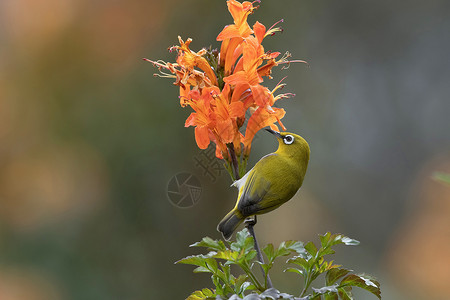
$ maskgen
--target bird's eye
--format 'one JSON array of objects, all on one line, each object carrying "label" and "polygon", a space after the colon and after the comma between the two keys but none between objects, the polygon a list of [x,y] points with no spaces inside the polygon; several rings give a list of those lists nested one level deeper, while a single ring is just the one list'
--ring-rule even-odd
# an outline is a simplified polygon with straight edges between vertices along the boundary
[{"label": "bird's eye", "polygon": [[291,135],[286,135],[283,139],[284,143],[288,145],[292,144],[294,141],[294,137]]}]

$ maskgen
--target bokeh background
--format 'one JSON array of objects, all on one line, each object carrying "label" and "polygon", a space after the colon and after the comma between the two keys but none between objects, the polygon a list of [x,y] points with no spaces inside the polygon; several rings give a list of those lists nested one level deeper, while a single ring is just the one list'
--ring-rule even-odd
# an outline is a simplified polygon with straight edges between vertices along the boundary
[{"label": "bokeh background", "polygon": [[[176,0],[1,0],[0,5],[0,300],[105,299],[182,299],[194,290],[211,285],[206,274],[193,274],[191,266],[173,265],[176,260],[199,251],[187,246],[207,235],[217,239],[216,224],[233,205],[236,193],[227,174],[216,169],[214,178],[197,165],[195,158],[204,156],[195,145],[193,128],[184,128],[184,121],[191,111],[179,107],[176,88],[170,80],[152,77],[157,69],[140,58],[175,60],[167,48],[177,43],[177,36],[193,38],[192,48],[217,47],[216,36],[224,26],[232,21],[224,1]],[[450,280],[450,187],[431,179],[434,171],[450,171],[450,2],[446,0],[376,1],[359,0],[279,1],[263,0],[261,7],[248,19],[251,25],[257,20],[268,26],[283,18],[284,32],[265,40],[265,49],[292,53],[294,58],[307,60],[310,65],[294,64],[287,70],[277,70],[268,86],[273,86],[286,74],[287,91],[298,95],[279,104],[288,111],[284,123],[289,130],[300,133],[309,141],[312,151],[310,166],[303,188],[294,199],[276,211],[260,218],[256,230],[261,243],[278,243],[284,239],[317,240],[318,233],[340,232],[361,241],[360,247],[339,247],[335,261],[356,271],[372,274],[381,282],[384,299],[447,299]],[[182,171],[194,174],[201,183],[202,193],[198,203],[190,208],[180,209],[170,203],[167,196],[168,181]],[[277,147],[272,137],[261,132],[254,143],[251,164]],[[299,293],[298,278],[293,274],[280,273],[271,275],[275,285],[286,292]],[[361,292],[357,299],[376,299],[371,294]]]}]

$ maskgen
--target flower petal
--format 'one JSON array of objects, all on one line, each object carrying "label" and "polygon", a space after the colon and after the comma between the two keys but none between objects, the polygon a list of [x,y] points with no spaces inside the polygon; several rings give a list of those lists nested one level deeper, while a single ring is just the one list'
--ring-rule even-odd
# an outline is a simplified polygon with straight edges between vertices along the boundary
[{"label": "flower petal", "polygon": [[210,142],[208,128],[204,126],[197,126],[195,129],[195,136],[196,142],[199,148],[202,149],[206,149],[209,145]]},{"label": "flower petal", "polygon": [[248,155],[250,150],[252,141],[256,133],[261,129],[268,126],[272,126],[276,122],[284,117],[285,113],[284,109],[273,107],[274,113],[269,113],[264,107],[259,107],[252,115],[248,121],[245,135],[243,143],[245,148],[245,155]]}]

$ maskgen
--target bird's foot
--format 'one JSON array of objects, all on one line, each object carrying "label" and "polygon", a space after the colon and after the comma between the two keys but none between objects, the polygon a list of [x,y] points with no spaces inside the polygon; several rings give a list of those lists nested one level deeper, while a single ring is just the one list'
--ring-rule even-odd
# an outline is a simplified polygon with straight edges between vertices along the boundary
[{"label": "bird's foot", "polygon": [[253,217],[249,217],[245,219],[244,223],[246,227],[250,227],[249,226],[253,227],[257,222],[257,218],[255,214]]}]

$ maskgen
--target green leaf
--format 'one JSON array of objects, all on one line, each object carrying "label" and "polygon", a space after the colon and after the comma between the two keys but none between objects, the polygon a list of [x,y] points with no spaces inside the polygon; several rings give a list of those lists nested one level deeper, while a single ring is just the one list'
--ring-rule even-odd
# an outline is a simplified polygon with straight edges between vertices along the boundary
[{"label": "green leaf", "polygon": [[294,268],[288,268],[283,271],[285,272],[291,272],[296,273],[304,277],[306,276],[305,270]]},{"label": "green leaf", "polygon": [[208,268],[201,266],[198,267],[193,270],[194,273],[198,273],[205,272],[211,273],[211,269],[210,271]]},{"label": "green leaf", "polygon": [[324,300],[338,300],[339,298],[339,297],[338,293],[329,293],[324,295]]},{"label": "green leaf", "polygon": [[205,289],[202,289],[202,292],[205,296],[210,297],[215,296],[213,291],[207,288],[203,288]]},{"label": "green leaf", "polygon": [[306,255],[306,250],[303,243],[299,241],[295,241],[289,240],[291,241],[282,242],[279,247],[279,252],[281,248],[284,248],[290,251],[294,251],[301,255]]},{"label": "green leaf", "polygon": [[333,268],[329,270],[328,269],[326,276],[326,283],[327,285],[331,285],[335,283],[338,280],[346,275],[351,271],[343,268]]},{"label": "green leaf", "polygon": [[242,274],[237,278],[235,280],[234,285],[235,291],[234,291],[237,295],[242,296],[245,291],[251,286],[251,283],[247,281],[248,276],[244,274]]},{"label": "green leaf", "polygon": [[213,257],[215,258],[222,259],[229,261],[233,261],[237,260],[239,253],[235,251],[230,250],[226,250],[224,251],[220,251],[216,253]]},{"label": "green leaf", "polygon": [[208,268],[215,273],[218,271],[218,266],[217,261],[213,258],[207,258],[209,259],[205,259],[207,260],[205,261]]},{"label": "green leaf", "polygon": [[320,237],[322,248],[327,248],[338,244],[353,245],[358,245],[359,241],[350,238],[341,234],[332,234],[328,232],[327,233],[321,236]]},{"label": "green leaf", "polygon": [[336,285],[328,286],[323,287],[318,289],[314,288],[311,289],[316,293],[321,294],[325,294],[330,292],[333,293],[338,293],[337,287],[338,287],[337,283]]},{"label": "green leaf", "polygon": [[214,285],[216,288],[216,294],[219,295],[225,295],[225,293],[222,287],[219,276],[215,274],[214,273],[211,277],[212,280]]},{"label": "green leaf", "polygon": [[246,281],[240,286],[239,292],[240,296],[241,294],[243,295],[245,291],[251,289],[252,285],[250,282]]},{"label": "green leaf", "polygon": [[230,265],[222,265],[220,262],[220,265],[223,271],[219,271],[218,274],[222,273],[223,275],[223,281],[227,282],[231,282],[234,278],[233,274],[232,276],[231,273],[231,269]]},{"label": "green leaf", "polygon": [[256,256],[257,254],[256,250],[253,249],[247,253],[245,257],[246,260],[249,261],[253,260]]},{"label": "green leaf", "polygon": [[[191,294],[186,300],[197,300],[206,299],[209,297],[213,297],[214,295],[215,297],[214,292],[210,291],[212,290],[206,289],[201,290],[203,291],[196,291]],[[203,293],[206,292],[207,294]]]},{"label": "green leaf", "polygon": [[255,261],[255,263],[260,264],[263,269],[265,274],[267,274],[270,269],[271,269],[272,265],[273,264],[262,263],[259,261]]},{"label": "green leaf", "polygon": [[260,298],[254,298],[257,299],[292,299],[295,298],[291,295],[286,293],[282,293],[274,288],[269,288],[262,293],[260,294]]},{"label": "green leaf", "polygon": [[346,287],[339,287],[338,290],[339,295],[342,300],[353,300],[353,296],[351,292],[352,290],[352,288],[348,286]]},{"label": "green leaf", "polygon": [[269,245],[265,245],[267,246],[263,248],[263,252],[266,254],[267,258],[269,261],[273,261],[275,259],[275,255],[274,246],[272,244],[268,244]]},{"label": "green leaf", "polygon": [[336,252],[331,248],[329,247],[325,248],[322,248],[319,250],[320,256],[328,255],[333,254]]},{"label": "green leaf", "polygon": [[354,274],[350,274],[343,278],[341,282],[340,283],[340,287],[349,286],[354,286],[362,288],[370,292],[376,296],[380,299],[381,299],[381,295],[380,284],[374,279],[369,276],[364,274],[360,274],[356,275]]},{"label": "green leaf", "polygon": [[302,257],[298,256],[296,256],[287,260],[287,263],[291,263],[296,264],[303,267],[305,269],[309,269],[310,265],[309,261],[308,261]]},{"label": "green leaf", "polygon": [[213,239],[209,237],[205,237],[199,242],[197,242],[189,246],[192,247],[205,247],[211,249],[211,250],[222,251],[227,249],[223,241],[219,240],[213,240]]},{"label": "green leaf", "polygon": [[174,263],[177,264],[188,264],[205,267],[205,268],[207,267],[206,262],[206,260],[210,258],[208,255],[192,255],[194,256],[189,256],[182,259]]},{"label": "green leaf", "polygon": [[320,241],[321,241],[321,245],[323,248],[327,248],[330,242],[331,237],[331,233],[329,232],[328,232],[323,235],[319,235]]},{"label": "green leaf", "polygon": [[305,246],[306,251],[313,257],[315,257],[318,251],[316,247],[312,242],[308,242]]},{"label": "green leaf", "polygon": [[236,235],[236,242],[231,243],[230,248],[235,251],[240,252],[244,249],[245,254],[246,254],[253,249],[254,241],[253,242],[253,237],[250,236],[247,229],[245,227],[243,230],[239,231]]},{"label": "green leaf", "polygon": [[352,239],[348,237],[344,236],[341,235],[341,239],[342,243],[344,243],[346,245],[358,245],[361,243],[358,240]]}]

